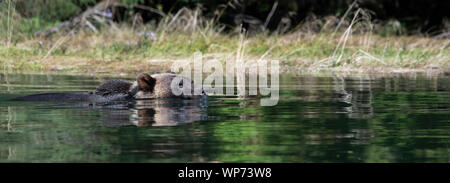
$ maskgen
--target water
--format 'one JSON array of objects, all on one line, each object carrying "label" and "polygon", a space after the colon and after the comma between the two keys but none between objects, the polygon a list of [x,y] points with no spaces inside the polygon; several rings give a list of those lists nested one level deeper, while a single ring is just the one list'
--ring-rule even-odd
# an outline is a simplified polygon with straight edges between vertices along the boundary
[{"label": "water", "polygon": [[281,76],[280,97],[278,105],[271,107],[260,107],[259,98],[253,97],[246,100],[241,100],[234,97],[211,97],[205,101],[154,100],[104,105],[91,105],[83,103],[14,102],[8,100],[22,95],[46,92],[67,92],[92,90],[100,83],[109,78],[100,78],[85,76],[42,75],[20,75],[16,74],[0,75],[0,162],[449,162],[450,124],[450,77],[445,75],[412,74],[348,76],[328,73],[320,76],[285,74]]}]

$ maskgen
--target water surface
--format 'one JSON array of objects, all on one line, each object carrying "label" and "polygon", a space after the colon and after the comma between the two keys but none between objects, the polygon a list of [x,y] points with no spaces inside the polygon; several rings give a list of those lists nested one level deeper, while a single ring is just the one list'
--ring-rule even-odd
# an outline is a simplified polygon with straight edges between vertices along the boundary
[{"label": "water surface", "polygon": [[0,162],[449,162],[450,124],[450,77],[445,75],[431,75],[420,73],[385,75],[366,75],[350,76],[329,73],[320,75],[283,74],[280,78],[280,99],[278,105],[270,107],[260,107],[258,97],[252,97],[244,100],[233,97],[210,97],[206,100],[175,100],[171,99],[138,101],[134,102],[105,104],[38,102],[13,102],[8,100],[15,97],[44,92],[61,92],[90,91],[108,78],[87,76],[0,74]]}]

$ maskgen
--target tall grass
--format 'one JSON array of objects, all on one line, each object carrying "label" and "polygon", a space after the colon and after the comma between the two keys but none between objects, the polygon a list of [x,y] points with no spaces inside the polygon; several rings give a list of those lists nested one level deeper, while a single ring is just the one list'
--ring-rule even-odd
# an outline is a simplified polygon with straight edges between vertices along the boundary
[{"label": "tall grass", "polygon": [[[311,17],[286,34],[279,34],[267,31],[249,36],[243,31],[224,32],[224,26],[217,21],[220,17],[220,12],[216,17],[208,18],[202,15],[201,7],[191,9],[183,8],[172,14],[167,14],[156,24],[138,24],[133,21],[117,24],[100,26],[97,33],[90,29],[81,27],[44,39],[25,34],[16,28],[7,29],[9,35],[6,46],[0,46],[0,61],[8,64],[7,71],[48,71],[52,70],[66,72],[121,72],[128,73],[163,69],[167,69],[173,60],[184,60],[189,61],[192,54],[197,51],[202,52],[205,59],[215,59],[219,60],[234,59],[276,59],[286,66],[295,69],[353,69],[361,71],[386,71],[394,69],[425,69],[431,66],[439,68],[446,68],[449,63],[449,39],[434,39],[419,35],[411,36],[380,33],[386,29],[391,24],[375,23],[371,18],[371,13],[352,4],[342,17],[330,16],[321,18]],[[12,10],[11,15],[14,24],[23,19]],[[15,38],[12,34],[23,34],[22,38],[16,38],[16,42],[10,46],[9,42]]]}]

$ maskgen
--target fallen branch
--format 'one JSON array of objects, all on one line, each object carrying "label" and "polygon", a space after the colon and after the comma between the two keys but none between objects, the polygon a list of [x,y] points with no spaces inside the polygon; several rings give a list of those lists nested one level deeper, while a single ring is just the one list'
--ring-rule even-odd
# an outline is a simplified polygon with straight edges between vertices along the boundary
[{"label": "fallen branch", "polygon": [[[35,33],[36,38],[37,37],[48,37],[54,34],[55,33],[62,31],[69,31],[73,30],[79,26],[87,25],[88,26],[95,32],[97,30],[94,26],[89,20],[88,22],[88,18],[94,17],[94,15],[99,15],[103,17],[104,18],[112,18],[112,13],[108,14],[106,10],[107,10],[113,7],[116,2],[116,0],[106,0],[99,3],[93,7],[88,9],[81,14],[67,21],[65,21],[51,28]],[[113,22],[111,21],[106,21],[111,23]],[[95,21],[101,23],[103,22]]]},{"label": "fallen branch", "polygon": [[[137,5],[133,5],[132,7],[140,9],[149,11],[153,13],[155,13],[163,17],[167,16],[166,15],[166,14],[159,10],[158,9],[143,5],[135,4]],[[131,7],[125,4],[121,3],[114,2],[116,3],[113,3],[114,6],[122,7],[126,8],[130,8]]]},{"label": "fallen branch", "polygon": [[264,24],[264,29],[266,29],[270,20],[271,20],[271,18],[273,15],[278,5],[278,1],[274,1],[276,2],[274,3],[272,8],[269,14],[268,15]]}]

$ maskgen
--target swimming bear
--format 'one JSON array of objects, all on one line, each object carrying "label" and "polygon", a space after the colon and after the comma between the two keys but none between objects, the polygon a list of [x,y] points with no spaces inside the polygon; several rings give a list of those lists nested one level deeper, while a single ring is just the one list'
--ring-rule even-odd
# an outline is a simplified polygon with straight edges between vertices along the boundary
[{"label": "swimming bear", "polygon": [[[206,96],[205,89],[201,88],[201,95],[194,95],[193,91],[197,88],[190,79],[179,76],[173,73],[154,74],[150,75],[146,73],[142,73],[137,76],[136,81],[133,82],[117,79],[107,81],[98,86],[95,90],[90,92],[68,93],[45,93],[32,95],[11,99],[15,101],[36,101],[81,102],[89,102],[98,103],[118,101],[126,101],[143,99],[166,98],[197,98],[201,96]],[[183,87],[183,82],[191,82],[191,94],[186,94],[182,93],[179,95],[175,95],[171,88],[172,80],[178,77],[180,78],[179,87]]]}]

